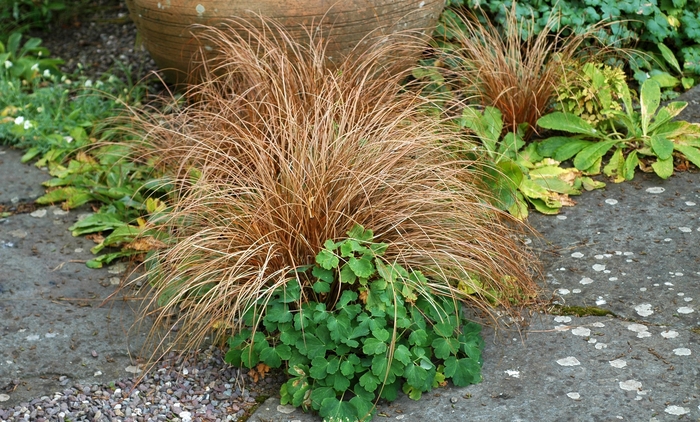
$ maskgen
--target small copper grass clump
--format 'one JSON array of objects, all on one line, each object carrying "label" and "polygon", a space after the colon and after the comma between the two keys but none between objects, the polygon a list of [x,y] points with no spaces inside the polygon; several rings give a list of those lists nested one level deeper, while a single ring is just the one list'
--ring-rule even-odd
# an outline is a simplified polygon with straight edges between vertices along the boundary
[{"label": "small copper grass clump", "polygon": [[[545,28],[538,34],[534,36],[534,21],[522,20],[519,24],[514,1],[511,9],[505,11],[506,21],[502,31],[485,17],[483,24],[474,13],[462,13],[451,19],[446,20],[445,25],[455,38],[452,42],[454,48],[447,52],[447,60],[458,65],[448,72],[447,79],[463,85],[456,90],[464,90],[468,96],[474,96],[484,106],[493,106],[501,110],[505,130],[515,132],[521,123],[529,123],[526,138],[536,131],[536,121],[554,105],[557,87],[575,68],[570,65],[578,60],[590,61],[612,55],[619,56],[624,53],[620,47],[606,46],[596,38],[596,33],[611,23],[603,23],[592,26],[581,32],[564,33],[570,28],[562,28],[556,32],[558,16],[551,14]],[[583,48],[588,41],[592,48]],[[524,39],[524,33],[530,34]]]},{"label": "small copper grass clump", "polygon": [[420,269],[431,281],[432,293],[449,295],[490,313],[494,302],[511,310],[514,299],[534,298],[533,266],[536,262],[518,239],[524,226],[491,206],[481,186],[484,175],[468,169],[473,162],[460,159],[451,152],[465,144],[446,125],[423,111],[431,103],[400,84],[408,72],[404,60],[424,48],[419,39],[408,36],[381,37],[337,68],[326,67],[323,41],[310,34],[308,43],[297,43],[277,24],[265,21],[265,31],[252,30],[244,21],[231,21],[227,27],[207,29],[201,39],[221,52],[219,58],[203,66],[204,81],[191,87],[185,95],[186,104],[166,113],[141,115],[137,123],[144,132],[142,150],[175,178],[178,193],[166,218],[156,222],[172,237],[168,247],[158,251],[148,268],[150,313],[158,319],[181,327],[162,343],[196,349],[214,330],[238,328],[244,312],[287,282],[309,284],[291,271],[299,266],[312,264],[326,239],[341,240],[356,223],[374,231],[376,240],[389,245],[385,258],[407,268]]}]

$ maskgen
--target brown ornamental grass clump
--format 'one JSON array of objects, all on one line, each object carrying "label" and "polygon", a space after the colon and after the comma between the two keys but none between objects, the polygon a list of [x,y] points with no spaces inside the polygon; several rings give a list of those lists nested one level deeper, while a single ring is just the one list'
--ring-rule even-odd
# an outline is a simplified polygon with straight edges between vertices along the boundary
[{"label": "brown ornamental grass clump", "polygon": [[559,27],[557,15],[551,15],[544,29],[536,35],[534,21],[518,20],[515,1],[512,8],[506,11],[506,21],[501,29],[484,17],[482,23],[475,13],[456,14],[444,22],[447,32],[455,38],[451,40],[452,48],[448,53],[448,61],[455,64],[448,79],[461,82],[462,86],[457,88],[476,98],[483,106],[494,106],[502,112],[505,130],[516,132],[518,125],[527,122],[529,126],[525,136],[530,136],[536,128],[536,122],[555,102],[557,88],[565,76],[574,71],[570,64],[579,60],[589,60],[593,57],[600,57],[610,53],[611,48],[596,44],[596,49],[582,48],[587,41],[597,42],[595,33],[606,25],[602,24],[574,34],[567,28],[553,29]]},{"label": "brown ornamental grass clump", "polygon": [[356,223],[374,231],[376,241],[389,244],[385,258],[408,268],[422,270],[435,293],[454,296],[486,311],[494,304],[511,307],[511,299],[533,298],[532,257],[522,248],[517,236],[522,226],[490,205],[481,187],[483,174],[468,170],[472,164],[449,152],[464,142],[423,110],[430,103],[400,85],[405,72],[404,59],[413,55],[420,42],[406,38],[382,38],[363,53],[333,69],[326,67],[322,40],[310,35],[307,43],[295,43],[282,29],[267,21],[264,32],[251,29],[243,22],[233,21],[228,28],[206,30],[202,41],[222,52],[219,59],[204,66],[204,81],[187,91],[185,105],[166,113],[141,117],[140,125],[146,132],[143,145],[176,180],[177,194],[170,213],[158,223],[172,236],[169,246],[153,255],[148,264],[154,315],[182,327],[176,334],[184,346],[198,346],[213,329],[237,327],[245,311],[294,277],[294,268],[311,264],[327,239],[340,240]]}]

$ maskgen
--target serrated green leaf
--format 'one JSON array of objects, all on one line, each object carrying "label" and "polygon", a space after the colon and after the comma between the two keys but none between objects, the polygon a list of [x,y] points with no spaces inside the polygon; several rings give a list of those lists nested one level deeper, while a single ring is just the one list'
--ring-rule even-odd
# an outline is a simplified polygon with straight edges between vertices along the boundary
[{"label": "serrated green leaf", "polygon": [[352,362],[345,360],[347,361],[343,361],[340,365],[340,368],[341,374],[349,378],[353,377],[355,373],[355,366]]},{"label": "serrated green leaf", "polygon": [[320,409],[322,403],[325,399],[330,398],[336,398],[336,392],[330,387],[315,387],[311,393],[312,408],[316,410]]},{"label": "serrated green leaf", "polygon": [[459,341],[452,337],[448,338],[440,337],[433,340],[432,345],[434,352],[435,357],[439,359],[446,359],[452,355],[456,355],[459,349]]},{"label": "serrated green leaf", "polygon": [[600,137],[601,135],[593,126],[581,118],[573,114],[561,112],[554,112],[543,116],[537,121],[537,125],[545,129],[555,130],[578,134],[581,134],[593,137]]},{"label": "serrated green leaf", "polygon": [[372,373],[368,371],[363,374],[359,379],[359,384],[365,389],[370,392],[374,392],[381,383],[380,379]]},{"label": "serrated green leaf", "polygon": [[355,407],[358,417],[358,421],[363,422],[372,420],[373,415],[375,407],[372,401],[360,396],[356,396],[351,398],[349,402]]},{"label": "serrated green leaf", "polygon": [[673,158],[672,156],[664,160],[659,159],[651,165],[654,171],[657,175],[663,179],[666,179],[672,175],[674,170],[673,163]]},{"label": "serrated green leaf", "polygon": [[351,230],[347,232],[349,238],[367,242],[371,242],[374,238],[373,231],[369,229],[366,229],[362,226],[356,223]]},{"label": "serrated green leaf", "polygon": [[413,331],[409,336],[409,342],[411,345],[422,346],[428,346],[428,335],[426,331],[422,329],[418,329]]},{"label": "serrated green leaf", "polygon": [[426,381],[428,377],[428,370],[414,364],[410,364],[405,367],[404,372],[404,377],[409,385],[420,391],[426,391],[425,387]]},{"label": "serrated green leaf", "polygon": [[313,378],[318,380],[327,378],[327,372],[326,370],[328,366],[328,361],[322,356],[318,356],[313,358],[309,370],[309,375]]},{"label": "serrated green leaf", "polygon": [[357,409],[348,401],[341,401],[334,397],[324,399],[319,409],[319,414],[327,421],[355,421],[359,420],[359,416],[357,413]]},{"label": "serrated green leaf", "polygon": [[347,265],[350,267],[357,277],[364,278],[368,278],[372,276],[375,272],[374,264],[372,262],[371,258],[367,256],[363,256],[362,258],[358,259],[352,256],[348,261]]},{"label": "serrated green leaf", "polygon": [[316,259],[316,263],[326,270],[331,270],[338,267],[339,263],[339,258],[332,252],[328,250],[324,249],[317,254]]},{"label": "serrated green leaf", "polygon": [[411,353],[409,349],[405,345],[401,344],[396,347],[394,353],[394,359],[404,364],[404,365],[408,365],[411,361]]},{"label": "serrated green leaf", "polygon": [[383,342],[387,342],[391,336],[391,333],[387,330],[383,328],[380,328],[372,330],[372,335],[379,340]]},{"label": "serrated green leaf", "polygon": [[260,360],[267,365],[272,368],[280,368],[282,361],[275,348],[271,347],[267,347],[260,351]]},{"label": "serrated green leaf", "polygon": [[433,328],[435,332],[439,335],[443,337],[450,337],[453,335],[455,328],[450,322],[445,321],[435,324]]},{"label": "serrated green leaf", "polygon": [[588,170],[595,165],[597,161],[603,157],[618,141],[616,140],[608,140],[599,142],[582,149],[576,156],[574,160],[574,166],[578,169],[584,171]]},{"label": "serrated green leaf", "polygon": [[465,386],[479,382],[481,379],[481,368],[476,360],[468,358],[464,358],[458,359],[454,357],[451,357],[445,360],[445,376],[451,379],[456,386]]},{"label": "serrated green leaf", "polygon": [[387,349],[387,344],[379,339],[373,338],[369,338],[365,340],[362,351],[367,355],[375,355],[384,353]]}]

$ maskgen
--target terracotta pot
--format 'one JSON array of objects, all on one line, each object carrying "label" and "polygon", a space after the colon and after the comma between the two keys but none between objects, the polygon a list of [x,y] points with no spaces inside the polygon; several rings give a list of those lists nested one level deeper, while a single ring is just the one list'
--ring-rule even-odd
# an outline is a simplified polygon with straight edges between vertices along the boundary
[{"label": "terracotta pot", "polygon": [[330,30],[327,52],[328,60],[335,61],[346,55],[366,36],[374,31],[385,34],[400,30],[418,30],[424,33],[432,31],[445,4],[445,0],[293,0],[286,1],[271,0],[126,0],[132,18],[135,22],[145,46],[158,66],[165,71],[166,78],[172,81],[182,81],[190,67],[191,61],[198,53],[200,48],[190,26],[194,24],[215,25],[233,17],[246,17],[255,23],[256,15],[274,19],[301,41],[309,38],[303,29],[321,24],[325,31]]}]

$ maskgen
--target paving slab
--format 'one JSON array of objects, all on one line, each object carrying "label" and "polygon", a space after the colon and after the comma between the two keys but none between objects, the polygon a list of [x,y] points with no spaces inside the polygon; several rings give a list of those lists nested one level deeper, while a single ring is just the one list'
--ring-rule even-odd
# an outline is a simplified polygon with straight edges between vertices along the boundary
[{"label": "paving slab", "polygon": [[[12,406],[32,398],[54,393],[73,383],[111,381],[133,375],[125,369],[136,370],[136,355],[140,350],[146,329],[130,331],[136,320],[135,303],[128,296],[116,295],[120,300],[104,302],[116,291],[126,269],[124,263],[98,270],[87,269],[84,262],[93,257],[89,250],[95,243],[83,237],[75,238],[67,228],[90,210],[65,211],[53,206],[38,208],[32,212],[19,213],[0,219],[0,392],[6,400],[0,406]],[[44,192],[40,183],[49,176],[35,167],[19,164],[19,153],[2,147],[0,157],[0,177],[3,181],[0,204],[10,206],[14,203],[30,203]],[[8,186],[4,181],[7,174],[18,176],[9,183],[18,183],[24,187]]]}]

